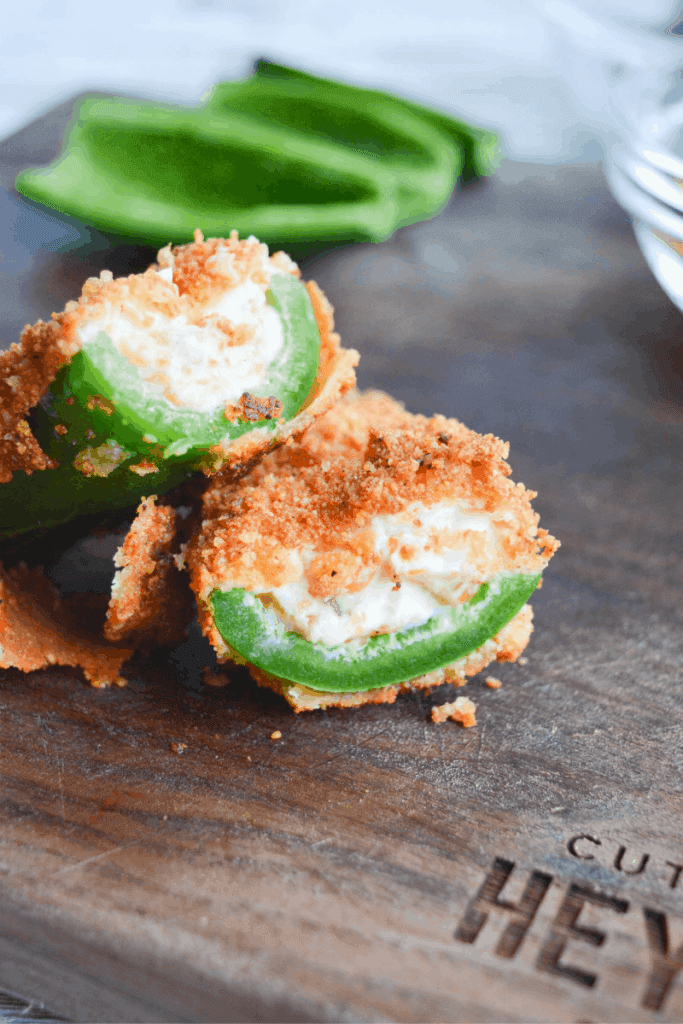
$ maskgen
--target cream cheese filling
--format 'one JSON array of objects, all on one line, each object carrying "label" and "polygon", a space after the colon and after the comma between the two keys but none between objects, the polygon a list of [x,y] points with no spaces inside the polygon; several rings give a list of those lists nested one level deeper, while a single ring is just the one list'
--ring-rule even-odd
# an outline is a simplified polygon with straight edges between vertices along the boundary
[{"label": "cream cheese filling", "polygon": [[490,515],[443,502],[429,508],[415,504],[402,514],[374,516],[370,525],[373,535],[376,567],[364,585],[326,599],[312,596],[305,574],[318,553],[311,548],[297,552],[294,561],[299,569],[297,578],[258,596],[274,609],[288,629],[295,631],[310,641],[334,645],[353,640],[364,640],[377,633],[394,633],[423,623],[446,606],[454,606],[472,597],[483,583],[491,580],[502,569],[504,560]]},{"label": "cream cheese filling", "polygon": [[[77,328],[78,340],[84,348],[93,343],[101,331],[105,331],[118,351],[136,367],[150,392],[165,397],[173,406],[208,413],[227,403],[235,404],[246,390],[260,397],[267,395],[268,384],[267,371],[269,364],[279,356],[284,344],[283,326],[278,313],[266,300],[267,285],[248,279],[213,297],[198,310],[188,304],[172,317],[158,301],[142,306],[129,301],[105,308],[100,317],[91,317]],[[172,267],[166,267],[156,273],[169,287],[169,307],[178,309],[178,288],[172,281]],[[262,263],[269,280],[274,268],[266,258]]]}]

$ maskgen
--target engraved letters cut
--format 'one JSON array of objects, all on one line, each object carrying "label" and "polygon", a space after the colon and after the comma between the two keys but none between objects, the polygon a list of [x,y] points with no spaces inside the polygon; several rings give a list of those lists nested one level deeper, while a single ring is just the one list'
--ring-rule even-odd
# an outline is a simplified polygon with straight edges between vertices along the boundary
[{"label": "engraved letters cut", "polygon": [[648,940],[652,956],[652,968],[641,1004],[646,1009],[657,1011],[661,1009],[676,976],[683,966],[683,945],[674,953],[669,953],[669,943],[667,921],[663,913],[646,908],[643,909]]},{"label": "engraved letters cut", "polygon": [[669,882],[669,886],[671,889],[675,889],[679,880],[680,875],[683,870],[683,865],[678,864],[667,861],[665,865],[674,869],[671,877]]},{"label": "engraved letters cut", "polygon": [[598,846],[602,845],[600,840],[591,836],[583,834],[572,837],[567,843],[567,847],[570,853],[576,858],[586,860],[591,860],[595,859],[593,854],[586,851],[582,845],[582,850],[577,849],[580,842],[586,842]]},{"label": "engraved letters cut", "polygon": [[571,884],[563,900],[549,934],[537,960],[537,969],[559,975],[587,987],[592,987],[597,979],[597,975],[572,966],[561,964],[560,960],[569,939],[578,939],[597,947],[602,945],[605,939],[605,933],[600,930],[578,926],[576,922],[583,907],[586,902],[620,913],[626,913],[629,905],[627,901],[621,900],[576,884]]},{"label": "engraved letters cut", "polygon": [[518,904],[498,899],[515,866],[513,862],[496,857],[479,891],[470,904],[455,934],[455,938],[466,943],[474,943],[487,920],[491,909],[506,910],[512,918],[499,940],[495,951],[498,956],[512,958],[519,948],[552,881],[552,876],[536,871],[532,873],[522,894]]},{"label": "engraved letters cut", "polygon": [[625,874],[630,875],[637,875],[643,872],[649,859],[649,854],[642,854],[639,866],[633,870],[626,870],[626,868],[622,867],[623,858],[627,848],[621,845],[614,861],[614,867]]}]

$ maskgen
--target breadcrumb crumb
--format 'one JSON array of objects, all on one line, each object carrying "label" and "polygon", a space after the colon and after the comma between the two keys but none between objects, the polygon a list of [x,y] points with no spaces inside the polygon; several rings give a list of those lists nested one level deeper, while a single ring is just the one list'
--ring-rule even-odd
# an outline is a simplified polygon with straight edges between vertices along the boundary
[{"label": "breadcrumb crumb", "polygon": [[476,706],[472,700],[466,697],[458,697],[455,701],[441,705],[434,706],[431,711],[431,717],[433,722],[438,723],[443,723],[449,718],[459,723],[465,728],[470,728],[476,725]]},{"label": "breadcrumb crumb", "polygon": [[19,345],[14,343],[9,349],[0,353],[0,484],[11,482],[14,471],[21,470],[28,475],[37,470],[55,469],[58,464],[47,456],[32,433],[25,417],[28,412],[46,393],[62,364],[68,361],[75,350],[62,336],[61,326],[58,319],[52,323],[37,322],[34,326],[25,326]]},{"label": "breadcrumb crumb", "polygon": [[87,680],[96,688],[126,685],[121,676],[121,667],[133,652],[132,648],[115,645],[98,636],[96,628],[88,628],[88,614],[93,608],[92,594],[66,600],[60,598],[56,590],[40,568],[29,570],[22,564],[9,570],[0,569],[0,668],[14,667],[27,672],[55,665],[81,667]]},{"label": "breadcrumb crumb", "polygon": [[270,739],[273,740],[278,740],[282,738],[282,732],[279,730],[274,730],[270,735]]},{"label": "breadcrumb crumb", "polygon": [[487,676],[485,679],[486,686],[492,689],[496,689],[501,688],[502,684],[501,680],[496,677],[492,676]]},{"label": "breadcrumb crumb", "polygon": [[177,513],[172,507],[156,505],[156,495],[144,499],[138,508],[136,517],[123,543],[114,556],[114,562],[118,569],[113,581],[104,634],[112,642],[131,637],[138,646],[143,638],[161,646],[179,643],[184,639],[184,631],[193,614],[193,604],[186,574],[179,571],[175,557],[179,550],[180,539],[177,533]]}]

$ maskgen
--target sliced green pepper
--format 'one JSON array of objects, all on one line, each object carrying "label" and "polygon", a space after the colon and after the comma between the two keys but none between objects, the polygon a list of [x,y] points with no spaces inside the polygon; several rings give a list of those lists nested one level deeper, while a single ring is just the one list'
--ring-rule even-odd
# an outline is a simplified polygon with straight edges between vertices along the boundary
[{"label": "sliced green pepper", "polygon": [[117,238],[132,238],[151,244],[186,241],[199,226],[206,235],[223,236],[234,228],[298,256],[334,244],[387,239],[399,226],[433,216],[445,206],[458,178],[491,171],[495,136],[438,112],[376,90],[360,89],[261,61],[250,80],[218,84],[204,106],[184,108],[114,97],[85,100],[74,113],[62,156],[47,167],[23,171],[15,181],[20,192]]},{"label": "sliced green pepper", "polygon": [[433,125],[418,108],[382,92],[357,88],[260,61],[252,78],[244,82],[222,83],[215,88],[208,102],[209,109],[226,113],[236,111],[262,118],[262,124],[277,123],[323,145],[332,143],[367,156],[376,170],[384,167],[395,175],[398,209],[396,226],[402,226],[433,215],[444,207],[451,194],[464,162],[464,146],[454,144],[452,135]]},{"label": "sliced green pepper", "polygon": [[333,692],[360,692],[408,681],[465,657],[493,636],[519,612],[538,586],[540,574],[501,576],[484,585],[468,603],[448,608],[422,625],[392,634],[375,636],[363,644],[352,642],[335,646],[310,643],[298,634],[285,631],[272,610],[268,609],[252,594],[239,587],[225,592],[215,589],[210,596],[215,624],[226,643],[244,660],[279,678],[320,691]]},{"label": "sliced green pepper", "polygon": [[[357,88],[340,82],[320,78],[299,70],[260,59],[255,65],[255,77],[273,80],[283,84],[287,82],[307,85],[312,100],[324,87],[329,88],[332,97],[338,101],[355,102],[359,109],[376,102],[382,104],[385,120],[389,119],[391,111],[411,114],[447,136],[461,153],[462,161],[461,177],[465,181],[491,174],[499,162],[498,138],[494,133],[477,127],[442,112],[383,91]],[[387,137],[378,137],[376,127],[368,133],[367,138],[357,137],[353,140],[355,146],[389,159],[410,157],[425,158],[413,141],[412,145]],[[311,129],[331,138],[338,136],[343,140],[346,136],[343,122],[320,125],[317,109],[312,107]],[[215,98],[220,101],[220,90],[233,83],[223,83],[216,87]],[[253,79],[243,83],[248,87]]]},{"label": "sliced green pepper", "polygon": [[206,236],[226,237],[234,228],[242,235],[254,234],[262,241],[290,252],[301,240],[378,241],[392,234],[398,216],[393,172],[352,151],[318,139],[312,141],[276,123],[268,123],[240,111],[199,108],[194,110],[114,98],[83,101],[73,117],[64,154],[47,167],[24,171],[16,178],[16,189],[31,199],[41,202],[117,238],[134,238],[156,246],[187,241],[198,226]]},{"label": "sliced green pepper", "polygon": [[278,399],[277,417],[251,420],[246,414],[229,423],[224,414],[225,401],[210,414],[180,409],[149,390],[136,367],[120,354],[104,331],[62,368],[41,405],[33,411],[34,431],[41,446],[60,467],[30,474],[17,470],[11,482],[0,486],[0,536],[12,536],[33,528],[57,525],[78,515],[122,508],[151,493],[160,494],[185,481],[201,464],[210,448],[220,443],[229,458],[229,442],[256,428],[274,433],[279,417],[290,421],[300,410],[312,387],[318,367],[320,333],[306,288],[291,275],[273,274],[268,298],[279,314],[283,325],[283,348],[267,370],[267,395]]}]

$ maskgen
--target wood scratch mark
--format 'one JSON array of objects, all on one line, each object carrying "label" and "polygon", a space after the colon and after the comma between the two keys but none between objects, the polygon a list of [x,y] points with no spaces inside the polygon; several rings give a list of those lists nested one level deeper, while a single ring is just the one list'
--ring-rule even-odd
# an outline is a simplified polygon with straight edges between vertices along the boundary
[{"label": "wood scratch mark", "polygon": [[[330,764],[336,760],[343,757],[348,756],[348,749],[345,747],[328,757],[324,757],[303,769],[308,774]],[[391,725],[387,724],[382,728],[373,731],[363,745],[366,749],[368,744],[375,741],[389,731]]]},{"label": "wood scratch mark", "polygon": [[[444,731],[441,729],[437,729],[437,734],[439,739],[441,756],[442,763],[445,768],[446,761],[444,749]],[[444,776],[449,804],[451,803],[452,798],[452,794],[450,778],[450,774],[448,770],[444,770]]]},{"label": "wood scratch mark", "polygon": [[478,745],[476,758],[475,763],[475,768],[478,773],[479,769],[480,759],[483,742],[484,737],[486,729],[486,724],[484,724],[479,735],[479,741]]},{"label": "wood scratch mark", "polygon": [[103,859],[129,848],[136,844],[127,844],[83,860],[71,865],[66,866],[57,870],[53,875],[60,875],[82,867],[86,865]]},{"label": "wood scratch mark", "polygon": [[64,792],[63,785],[64,763],[63,757],[60,755],[58,758],[59,766],[59,778],[58,776],[60,794],[62,818],[64,822],[66,822]]}]

